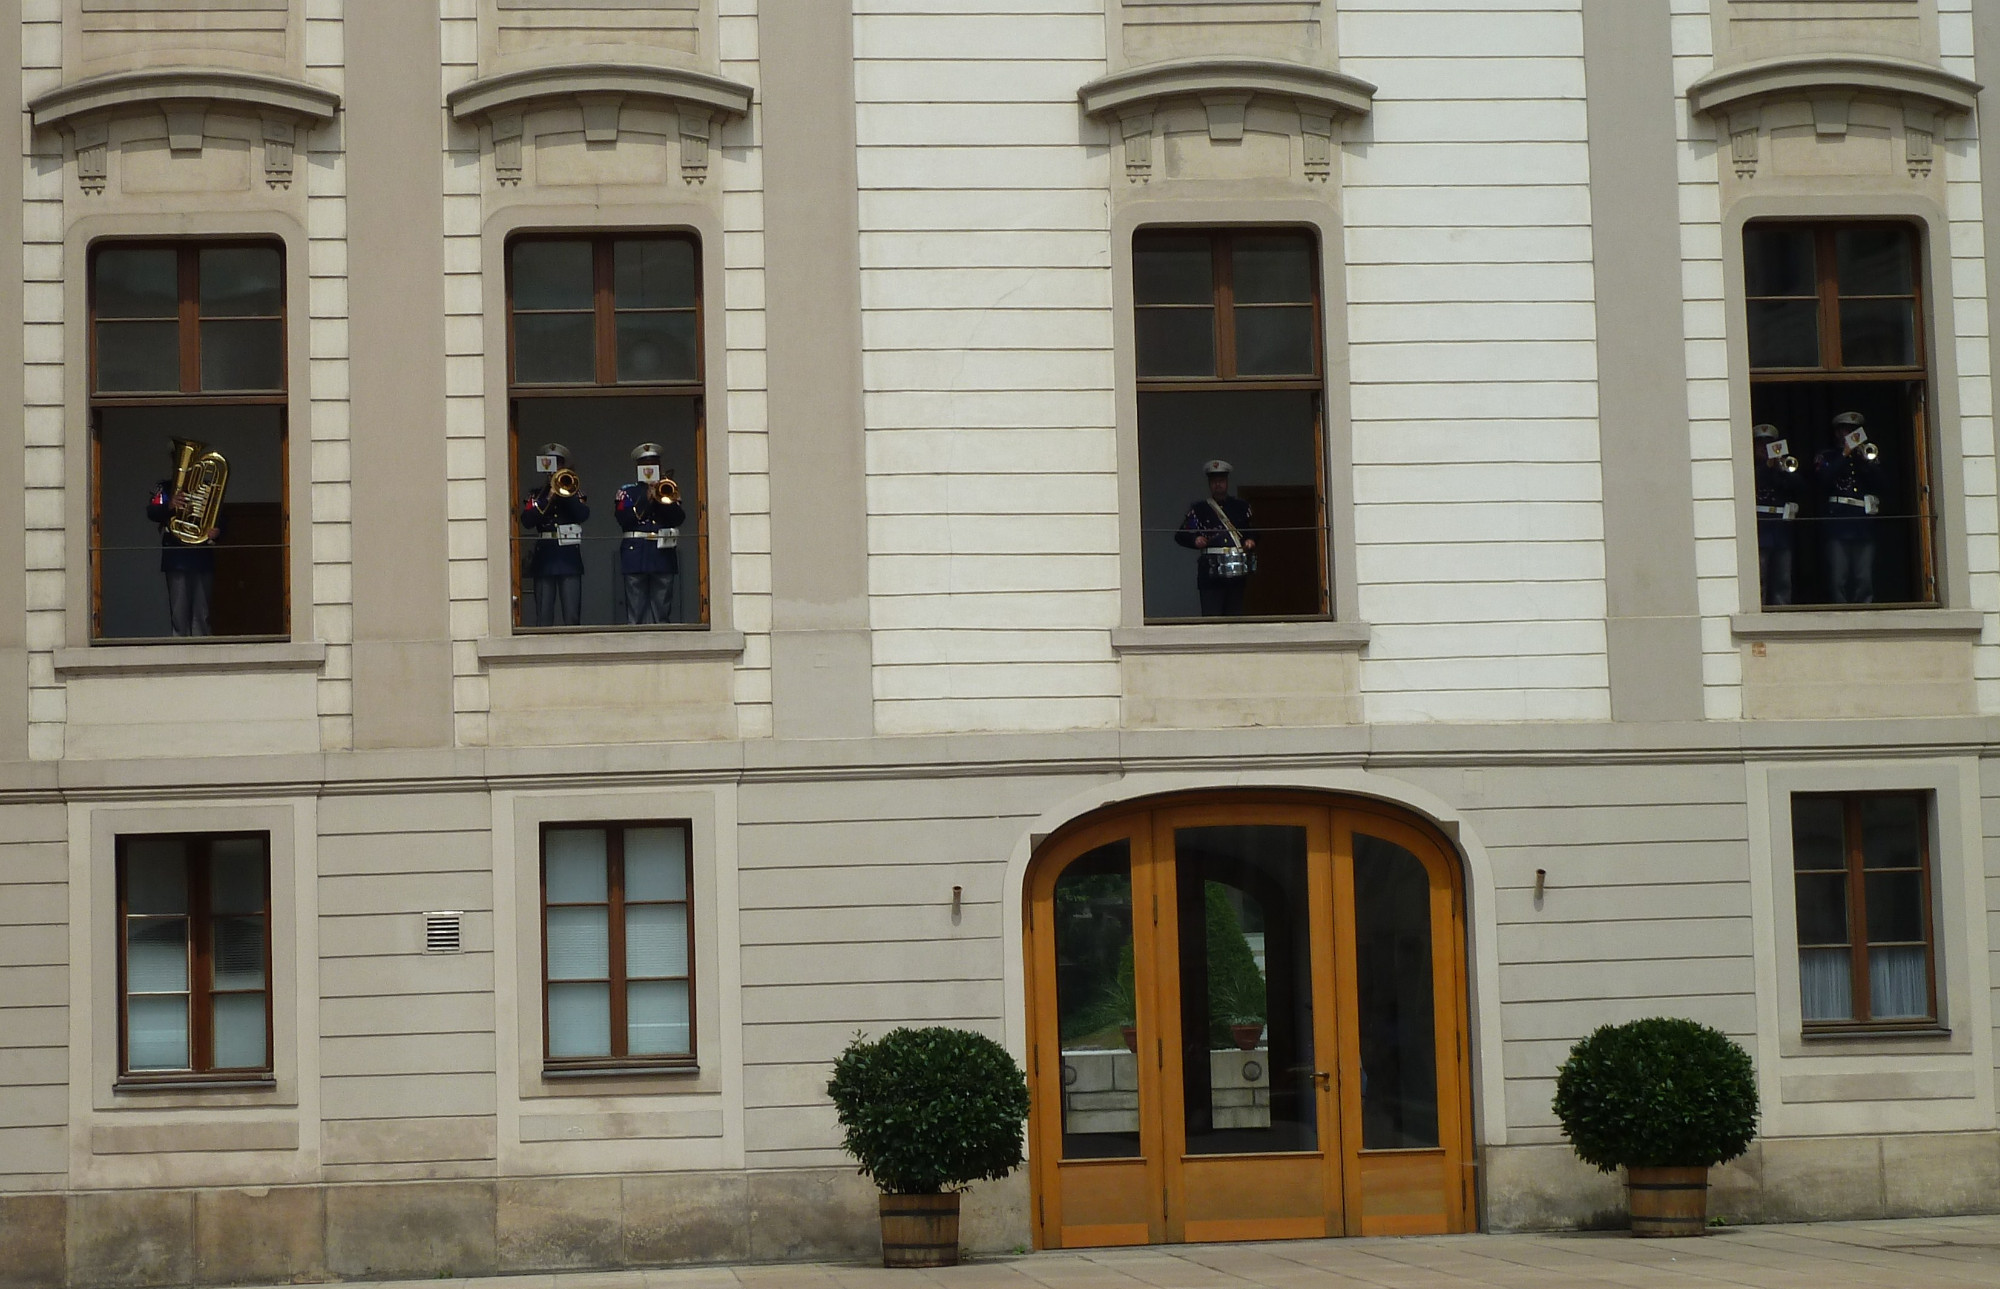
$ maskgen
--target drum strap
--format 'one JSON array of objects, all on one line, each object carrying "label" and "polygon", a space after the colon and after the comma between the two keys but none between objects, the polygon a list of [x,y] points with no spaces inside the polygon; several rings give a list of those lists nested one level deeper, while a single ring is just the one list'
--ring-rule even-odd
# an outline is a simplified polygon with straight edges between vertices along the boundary
[{"label": "drum strap", "polygon": [[1207,499],[1207,503],[1227,531],[1232,545],[1240,549],[1243,544],[1242,535],[1216,500],[1212,497]]}]

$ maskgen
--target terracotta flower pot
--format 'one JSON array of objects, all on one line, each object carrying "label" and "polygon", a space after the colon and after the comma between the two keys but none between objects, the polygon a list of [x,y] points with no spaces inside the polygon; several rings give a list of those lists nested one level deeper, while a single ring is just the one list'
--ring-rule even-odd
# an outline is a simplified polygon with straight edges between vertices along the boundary
[{"label": "terracotta flower pot", "polygon": [[1239,1049],[1245,1051],[1255,1050],[1264,1030],[1263,1022],[1232,1024],[1230,1030],[1232,1039]]},{"label": "terracotta flower pot", "polygon": [[1126,1025],[1121,1027],[1121,1036],[1126,1047],[1136,1055],[1138,1048],[1137,1027],[1133,1025]]},{"label": "terracotta flower pot", "polygon": [[1632,1235],[1639,1237],[1690,1237],[1705,1235],[1707,1222],[1707,1195],[1708,1167],[1627,1167],[1627,1182]]},{"label": "terracotta flower pot", "polygon": [[959,1262],[959,1224],[961,1195],[955,1191],[941,1194],[917,1195],[881,1194],[879,1204],[884,1267],[913,1268],[953,1266]]}]

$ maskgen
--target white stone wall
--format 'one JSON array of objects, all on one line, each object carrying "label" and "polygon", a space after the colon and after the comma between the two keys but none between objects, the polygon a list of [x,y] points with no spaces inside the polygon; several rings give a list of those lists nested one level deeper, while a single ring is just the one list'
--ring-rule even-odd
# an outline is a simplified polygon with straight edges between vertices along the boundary
[{"label": "white stone wall", "polygon": [[[304,638],[308,621],[312,638],[327,644],[327,660],[317,685],[322,747],[329,752],[353,747],[352,642],[352,550],[347,303],[346,162],[341,123],[337,121],[306,135],[304,162],[307,203],[309,285],[305,311],[309,321],[310,440],[311,514],[291,518],[290,541],[310,540],[313,563],[312,604],[293,604],[293,638]],[[340,93],[344,75],[343,0],[307,0],[305,50],[308,78]],[[301,426],[290,428],[295,464]]]},{"label": "white stone wall", "polygon": [[[60,140],[51,132],[33,131],[25,109],[18,117],[24,148],[24,290],[23,295],[26,474],[27,645],[29,652],[29,750],[35,760],[56,760],[63,756],[66,712],[65,692],[54,671],[53,654],[64,643],[66,579],[65,518],[64,241],[63,170]],[[22,0],[23,96],[28,100],[57,86],[62,80],[62,0]]]},{"label": "white stone wall", "polygon": [[1378,85],[1375,109],[1342,150],[1347,245],[1356,546],[1360,615],[1374,630],[1360,673],[1368,721],[1607,719],[1609,708],[1582,26],[1579,0],[1498,0],[1446,16],[1403,0],[1342,0],[1339,23],[1341,69]]}]

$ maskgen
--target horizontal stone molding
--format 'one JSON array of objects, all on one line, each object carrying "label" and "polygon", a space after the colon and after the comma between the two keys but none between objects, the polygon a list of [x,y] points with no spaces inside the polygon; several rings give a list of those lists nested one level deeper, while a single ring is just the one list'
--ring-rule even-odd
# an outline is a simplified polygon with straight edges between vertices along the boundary
[{"label": "horizontal stone molding", "polygon": [[1370,640],[1370,626],[1365,622],[1298,622],[1166,624],[1113,629],[1111,641],[1114,652],[1122,654],[1201,653],[1259,653],[1301,651],[1360,651]]},{"label": "horizontal stone molding", "polygon": [[1923,105],[1939,113],[1970,112],[1982,87],[1978,83],[1931,65],[1878,55],[1846,54],[1810,54],[1763,60],[1710,73],[1691,84],[1686,92],[1690,108],[1697,114],[1719,117],[1761,102],[1784,98],[1810,98],[1832,94],[1866,93]]},{"label": "horizontal stone molding", "polygon": [[328,648],[323,641],[253,643],[166,643],[147,645],[107,645],[59,648],[54,653],[54,670],[60,675],[79,677],[99,675],[301,671],[319,671],[324,665]]},{"label": "horizontal stone molding", "polygon": [[465,121],[518,110],[542,101],[605,94],[703,106],[724,117],[746,116],[754,96],[751,86],[720,76],[691,70],[635,64],[575,63],[504,72],[470,82],[449,93],[446,100],[455,120]]},{"label": "horizontal stone molding", "polygon": [[1874,639],[1908,637],[1963,637],[1975,640],[1982,632],[1985,615],[1976,609],[1853,609],[1849,610],[1744,613],[1731,615],[1731,631],[1737,638],[1750,640],[1791,639]]},{"label": "horizontal stone molding", "polygon": [[86,117],[141,110],[163,112],[181,105],[213,104],[237,107],[253,115],[276,114],[310,124],[332,121],[340,105],[340,95],[317,85],[278,76],[227,69],[172,67],[113,73],[62,85],[34,98],[28,105],[36,128],[64,127]]},{"label": "horizontal stone molding", "polygon": [[1121,118],[1171,99],[1234,94],[1286,99],[1333,117],[1367,115],[1371,110],[1375,85],[1330,69],[1309,67],[1276,59],[1237,56],[1178,59],[1117,72],[1085,84],[1078,93],[1085,113],[1097,119]]},{"label": "horizontal stone molding", "polygon": [[482,638],[476,643],[480,661],[491,664],[698,659],[733,659],[741,655],[745,643],[741,631],[680,629],[541,634]]}]

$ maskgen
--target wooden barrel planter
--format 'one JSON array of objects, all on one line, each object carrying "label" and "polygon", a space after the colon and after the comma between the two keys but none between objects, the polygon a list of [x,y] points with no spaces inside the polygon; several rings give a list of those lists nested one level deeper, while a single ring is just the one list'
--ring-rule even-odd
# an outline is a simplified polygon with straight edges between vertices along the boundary
[{"label": "wooden barrel planter", "polygon": [[941,1194],[917,1195],[882,1194],[879,1201],[884,1267],[915,1268],[954,1266],[959,1262],[959,1223],[961,1195],[955,1191]]},{"label": "wooden barrel planter", "polygon": [[1707,1224],[1707,1167],[1628,1167],[1628,1194],[1632,1235],[1639,1237],[1687,1237],[1704,1235]]}]

